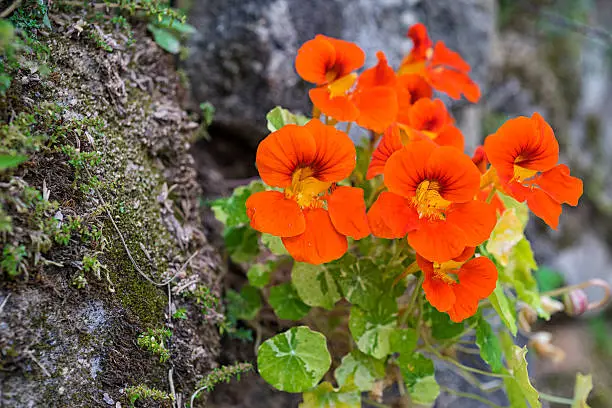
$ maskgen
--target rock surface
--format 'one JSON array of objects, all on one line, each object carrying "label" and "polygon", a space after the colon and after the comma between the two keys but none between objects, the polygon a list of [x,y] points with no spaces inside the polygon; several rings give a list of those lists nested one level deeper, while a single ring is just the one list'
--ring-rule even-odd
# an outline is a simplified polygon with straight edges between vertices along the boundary
[{"label": "rock surface", "polygon": [[[292,110],[309,113],[311,109],[306,90],[311,86],[302,81],[294,71],[293,62],[299,46],[319,33],[355,42],[363,48],[368,56],[367,65],[374,65],[377,50],[384,50],[392,64],[398,64],[403,54],[411,49],[411,41],[405,37],[408,27],[419,20],[426,23],[434,40],[443,40],[452,48],[460,52],[473,67],[475,80],[485,86],[489,65],[489,48],[495,25],[495,9],[493,0],[453,0],[435,1],[403,0],[315,0],[307,2],[296,0],[214,0],[196,3],[190,14],[190,22],[198,31],[190,43],[190,55],[185,66],[192,85],[195,102],[210,101],[216,108],[216,124],[225,130],[230,130],[246,143],[255,146],[266,133],[265,114],[277,104]],[[475,120],[468,130],[468,140],[474,140],[479,129]]]},{"label": "rock surface", "polygon": [[[5,250],[0,270],[0,407],[58,407],[129,406],[126,387],[144,385],[175,396],[178,401],[187,401],[199,379],[215,367],[219,346],[216,313],[202,313],[202,305],[195,303],[193,289],[212,287],[220,260],[202,232],[197,200],[201,194],[188,150],[194,126],[178,103],[181,90],[172,57],[157,47],[141,25],[135,32],[135,42],[130,45],[110,27],[98,27],[117,48],[105,52],[74,27],[83,28],[83,17],[50,13],[54,29],[42,38],[50,50],[48,63],[52,73],[45,79],[24,70],[0,103],[0,122],[18,138],[31,130],[45,141],[17,171],[0,174],[0,208],[10,216],[11,229],[0,234],[0,249],[24,247],[25,255],[17,257],[16,278],[10,279],[11,270]],[[173,335],[164,342],[171,356],[167,362],[136,344],[139,335],[147,329],[169,328]],[[139,406],[170,406],[169,400],[156,402],[141,395]],[[178,307],[185,308],[186,320],[169,318]],[[30,113],[37,120],[30,126],[19,125]],[[86,256],[99,261],[98,267],[87,266]],[[62,227],[70,228],[66,239],[58,239]],[[90,161],[82,155],[96,152],[99,160]],[[137,264],[149,281],[136,270]]]}]

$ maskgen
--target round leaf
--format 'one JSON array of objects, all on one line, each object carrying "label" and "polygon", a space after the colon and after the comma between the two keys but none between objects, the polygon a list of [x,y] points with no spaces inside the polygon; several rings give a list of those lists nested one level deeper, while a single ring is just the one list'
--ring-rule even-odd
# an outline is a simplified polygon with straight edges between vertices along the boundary
[{"label": "round leaf", "polygon": [[382,358],[386,356],[391,352],[390,343],[390,338],[395,329],[396,321],[397,304],[394,298],[382,298],[375,309],[371,311],[366,311],[356,306],[352,306],[349,321],[349,325],[350,331],[358,346],[359,350],[376,358]]},{"label": "round leaf", "polygon": [[309,390],[317,384],[328,370],[331,364],[331,358],[326,343],[326,339],[321,333],[315,332],[304,326],[292,328],[265,341],[259,348],[257,362],[260,375],[270,384],[281,391],[292,392],[303,392]]},{"label": "round leaf", "polygon": [[270,295],[268,301],[273,308],[276,314],[280,319],[293,320],[298,320],[305,316],[311,308],[301,300],[292,284],[288,283],[285,283],[280,285],[272,287],[270,290]]},{"label": "round leaf", "polygon": [[332,309],[337,301],[342,298],[334,278],[326,265],[315,265],[296,262],[292,271],[292,281],[300,297],[306,304],[314,307],[317,306],[330,310]]}]

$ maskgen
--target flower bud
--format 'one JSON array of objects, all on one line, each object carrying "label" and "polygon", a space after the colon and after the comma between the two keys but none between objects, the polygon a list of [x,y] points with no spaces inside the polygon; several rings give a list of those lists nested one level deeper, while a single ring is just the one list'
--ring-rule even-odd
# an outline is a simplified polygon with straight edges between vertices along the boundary
[{"label": "flower bud", "polygon": [[588,298],[585,292],[581,289],[576,289],[564,294],[563,298],[563,302],[565,306],[565,313],[570,316],[579,316],[586,312],[589,308],[589,303]]},{"label": "flower bud", "polygon": [[552,334],[548,332],[538,332],[533,335],[530,339],[528,344],[536,353],[539,357],[544,358],[551,360],[554,364],[558,364],[565,359],[565,353],[562,349],[551,344]]},{"label": "flower bud", "polygon": [[518,314],[518,324],[521,329],[522,330],[529,333],[531,332],[531,327],[537,320],[537,313],[534,309],[529,306],[525,305],[525,306],[521,308]]},{"label": "flower bud", "polygon": [[564,310],[564,304],[550,297],[546,296],[541,296],[541,303],[542,309],[551,315]]}]

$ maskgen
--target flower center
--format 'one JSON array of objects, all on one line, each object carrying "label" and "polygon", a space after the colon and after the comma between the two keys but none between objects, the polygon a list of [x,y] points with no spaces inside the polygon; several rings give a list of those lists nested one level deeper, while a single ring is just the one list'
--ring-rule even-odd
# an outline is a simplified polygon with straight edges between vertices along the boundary
[{"label": "flower center", "polygon": [[330,94],[330,99],[338,96],[344,95],[351,89],[357,78],[357,74],[353,73],[345,76],[334,81],[328,85],[328,89]]},{"label": "flower center", "polygon": [[455,271],[461,267],[463,263],[450,260],[442,263],[434,262],[433,266],[434,274],[434,278],[440,280],[446,284],[453,285],[457,283],[455,275]]},{"label": "flower center", "polygon": [[449,201],[444,199],[440,194],[440,184],[436,181],[424,180],[418,185],[415,196],[412,200],[415,206],[420,218],[425,218],[423,217],[438,219],[445,219],[444,210],[452,203]]},{"label": "flower center", "polygon": [[326,191],[331,187],[332,183],[321,181],[314,177],[314,171],[309,167],[304,167],[296,169],[292,176],[292,184],[284,190],[285,197],[296,201],[301,208],[319,208],[323,207],[324,203],[320,196],[320,194]]},{"label": "flower center", "polygon": [[519,183],[521,183],[526,180],[532,178],[537,175],[538,171],[525,168],[519,165],[524,161],[522,157],[518,156],[514,162],[513,175],[513,179]]}]

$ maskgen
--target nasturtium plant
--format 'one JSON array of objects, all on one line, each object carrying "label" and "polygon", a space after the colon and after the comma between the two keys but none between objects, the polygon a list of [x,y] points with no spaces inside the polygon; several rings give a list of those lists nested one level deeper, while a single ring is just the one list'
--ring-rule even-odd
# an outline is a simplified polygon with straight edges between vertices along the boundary
[{"label": "nasturtium plant", "polygon": [[311,307],[304,303],[291,283],[284,283],[270,288],[270,294],[268,300],[279,319],[298,320],[304,317],[309,311]]},{"label": "nasturtium plant", "polygon": [[328,370],[331,364],[331,357],[328,351],[325,337],[321,334],[302,326],[292,328],[267,340],[260,346],[257,361],[259,371],[263,378],[279,390],[290,392],[304,392],[316,386]]},{"label": "nasturtium plant", "polygon": [[[382,52],[376,53],[377,64],[361,71],[366,55],[355,43],[319,35],[302,45],[294,65],[300,78],[314,85],[308,94],[313,104],[312,116],[304,116],[276,106],[266,117],[270,134],[259,143],[255,163],[261,180],[236,188],[231,196],[210,203],[216,218],[224,224],[223,234],[229,259],[244,269],[248,282],[240,292],[227,291],[227,313],[259,329],[275,315],[281,333],[266,339],[263,330],[258,333],[258,371],[266,381],[279,390],[302,394],[301,408],[332,407],[387,406],[386,396],[400,391],[401,405],[432,406],[441,394],[452,393],[481,402],[488,398],[439,384],[435,369],[443,362],[474,384],[491,376],[504,387],[511,408],[540,407],[543,400],[557,401],[561,398],[538,392],[531,383],[526,358],[527,348],[514,345],[519,331],[542,358],[552,358],[550,337],[534,331],[534,321],[562,311],[575,317],[590,308],[589,303],[567,304],[581,296],[567,296],[566,304],[551,299],[592,284],[554,288],[543,293],[533,273],[539,269],[524,228],[534,215],[556,230],[564,204],[576,206],[582,194],[582,181],[570,175],[570,168],[559,163],[559,147],[552,128],[539,113],[507,120],[468,157],[463,135],[436,91],[474,103],[481,99],[480,88],[470,77],[470,65],[442,42],[432,42],[424,25],[418,23],[408,30],[415,47],[394,70]],[[592,383],[589,376],[577,376],[574,400],[561,399],[584,408]],[[463,352],[481,360],[476,368],[464,364]]]}]

